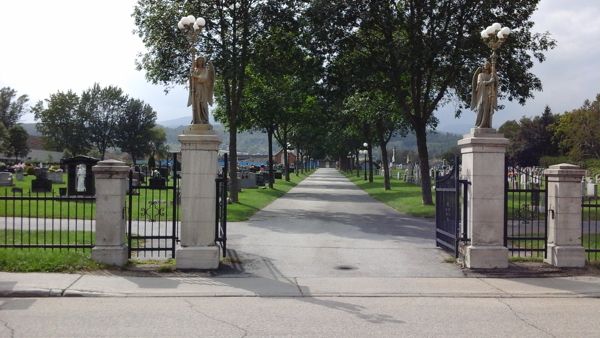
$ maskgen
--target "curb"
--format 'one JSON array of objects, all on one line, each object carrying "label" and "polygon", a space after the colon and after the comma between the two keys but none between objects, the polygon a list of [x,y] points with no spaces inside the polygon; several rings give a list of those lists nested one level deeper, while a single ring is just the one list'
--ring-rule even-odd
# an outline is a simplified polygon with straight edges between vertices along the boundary
[{"label": "curb", "polygon": [[127,293],[101,292],[78,290],[42,289],[30,289],[28,290],[0,290],[0,298],[39,298],[62,297],[76,298],[80,297],[93,298],[179,298],[183,297],[206,298],[500,298],[504,299],[545,298],[600,298],[600,292],[582,293],[563,292],[551,293],[517,293],[513,294],[507,293],[400,293],[331,293],[291,294],[277,294],[265,295],[242,293],[238,294],[228,293],[215,294],[190,292],[186,293],[147,293],[141,292]]}]

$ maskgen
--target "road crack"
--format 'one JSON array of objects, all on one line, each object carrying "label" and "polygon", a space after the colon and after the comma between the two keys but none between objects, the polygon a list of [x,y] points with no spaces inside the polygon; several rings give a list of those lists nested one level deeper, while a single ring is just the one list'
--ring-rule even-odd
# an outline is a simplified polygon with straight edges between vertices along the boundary
[{"label": "road crack", "polygon": [[528,326],[537,330],[551,337],[556,337],[556,336],[549,332],[543,329],[528,321],[523,317],[515,310],[512,307],[512,306],[502,299],[500,298],[496,298],[498,302],[499,302],[507,307],[514,316],[519,320]]},{"label": "road crack", "polygon": [[79,275],[79,277],[69,285],[61,291],[61,297],[64,296],[65,292],[74,285],[80,280],[82,279],[83,275]]},{"label": "road crack", "polygon": [[[0,318],[0,323],[9,330],[10,334],[10,338],[14,338],[15,336],[15,329],[10,326],[9,323],[1,319]],[[1,306],[0,308],[1,310]]]},{"label": "road crack", "polygon": [[193,303],[186,299],[183,300],[189,305],[189,306],[191,310],[211,320],[212,320],[225,324],[238,330],[242,331],[243,335],[239,338],[243,338],[247,336],[248,336],[248,331],[245,329],[237,325],[224,320],[219,319],[215,317],[213,317],[201,311],[197,308],[195,306]]}]

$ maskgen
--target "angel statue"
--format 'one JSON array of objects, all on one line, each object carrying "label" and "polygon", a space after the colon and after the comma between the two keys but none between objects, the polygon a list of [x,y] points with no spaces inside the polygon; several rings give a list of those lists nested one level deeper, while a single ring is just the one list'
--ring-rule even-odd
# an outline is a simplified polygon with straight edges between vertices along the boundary
[{"label": "angel statue", "polygon": [[491,128],[492,116],[497,107],[497,78],[494,65],[486,60],[483,66],[478,68],[475,73],[472,80],[472,90],[471,109],[477,112],[477,116],[475,124],[477,128]]},{"label": "angel statue", "polygon": [[192,105],[193,111],[193,117],[192,124],[209,124],[208,105],[213,105],[213,97],[215,73],[213,64],[204,57],[199,57],[195,59],[190,75],[190,79],[188,103],[188,107]]}]

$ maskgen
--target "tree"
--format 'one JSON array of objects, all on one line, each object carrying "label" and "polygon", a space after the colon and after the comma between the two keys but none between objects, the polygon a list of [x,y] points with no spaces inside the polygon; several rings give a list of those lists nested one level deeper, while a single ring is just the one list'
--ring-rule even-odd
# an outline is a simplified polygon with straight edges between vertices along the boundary
[{"label": "tree", "polygon": [[16,124],[21,117],[26,111],[26,105],[28,101],[28,95],[22,95],[17,98],[17,92],[13,89],[9,87],[4,87],[0,89],[0,121],[6,128],[10,128]]},{"label": "tree", "polygon": [[151,153],[152,149],[153,136],[155,136],[154,128],[157,114],[150,105],[146,104],[141,100],[129,98],[125,105],[123,113],[119,115],[117,126],[115,145],[123,151],[127,152],[131,157],[133,164],[136,165],[136,160],[143,157],[147,154]]},{"label": "tree", "polygon": [[50,149],[57,151],[62,151],[67,150],[71,155],[84,154],[90,149],[90,144],[87,135],[87,130],[84,121],[84,117],[81,113],[79,105],[79,96],[70,90],[66,92],[59,92],[50,95],[49,99],[45,99],[47,106],[45,107],[42,101],[38,102],[32,110],[34,112],[35,120],[38,121],[36,127],[43,136],[45,146]]},{"label": "tree", "polygon": [[140,0],[135,7],[133,15],[137,29],[137,33],[142,39],[147,49],[138,60],[138,69],[145,69],[147,79],[151,82],[167,85],[182,84],[187,82],[191,62],[184,36],[178,30],[174,21],[184,13],[202,13],[207,20],[204,38],[200,44],[200,50],[213,60],[218,74],[217,101],[224,111],[223,121],[229,130],[230,192],[230,199],[234,202],[238,202],[237,155],[237,137],[238,127],[242,119],[240,115],[244,89],[247,77],[246,68],[252,55],[252,42],[259,29],[258,20],[262,1],[254,0],[221,0],[213,2],[149,1]]},{"label": "tree", "polygon": [[14,157],[16,161],[20,158],[25,157],[29,152],[29,146],[27,145],[28,135],[27,131],[20,125],[13,125],[8,131],[8,136],[5,142],[5,147],[7,156]]},{"label": "tree", "polygon": [[587,99],[580,108],[567,112],[561,116],[554,127],[555,135],[555,139],[560,140],[559,143],[562,150],[575,160],[580,160],[600,157],[600,93],[592,103]]},{"label": "tree", "polygon": [[522,166],[532,166],[539,165],[539,160],[544,156],[557,156],[559,151],[558,145],[554,137],[553,126],[558,119],[557,115],[552,114],[550,108],[546,107],[542,115],[531,118],[523,117],[518,123],[515,121],[506,121],[499,129],[510,141],[507,151],[509,160]]},{"label": "tree", "polygon": [[448,100],[458,98],[465,108],[470,95],[472,73],[490,52],[480,40],[479,31],[491,23],[499,21],[510,27],[519,28],[511,37],[501,53],[499,68],[501,97],[523,103],[532,96],[533,91],[541,90],[541,81],[529,71],[533,65],[532,57],[541,62],[545,59],[543,52],[554,47],[556,43],[547,34],[533,34],[531,17],[539,1],[519,0],[507,2],[477,1],[468,2],[455,0],[442,1],[432,0],[383,1],[351,0],[333,3],[322,0],[314,0],[308,14],[312,17],[315,40],[321,42],[316,48],[333,60],[340,55],[340,47],[351,44],[356,45],[356,59],[366,60],[365,65],[377,65],[381,68],[371,67],[369,72],[377,71],[381,76],[382,82],[400,106],[408,108],[400,110],[416,135],[422,181],[422,198],[424,204],[432,204],[431,186],[429,172],[429,158],[427,146],[427,128],[434,129],[438,123],[433,113]]},{"label": "tree", "polygon": [[104,160],[106,151],[109,147],[115,146],[115,141],[118,137],[118,124],[124,112],[128,98],[119,87],[110,86],[103,88],[98,84],[94,84],[91,88],[83,92],[81,96],[79,108],[83,115],[86,127],[86,132],[90,143],[96,147],[100,154],[102,160]]},{"label": "tree", "polygon": [[154,126],[150,131],[150,137],[148,141],[150,159],[154,160],[156,158],[162,159],[166,158],[169,150],[168,144],[167,146],[166,141],[166,133],[164,129],[159,126]]}]

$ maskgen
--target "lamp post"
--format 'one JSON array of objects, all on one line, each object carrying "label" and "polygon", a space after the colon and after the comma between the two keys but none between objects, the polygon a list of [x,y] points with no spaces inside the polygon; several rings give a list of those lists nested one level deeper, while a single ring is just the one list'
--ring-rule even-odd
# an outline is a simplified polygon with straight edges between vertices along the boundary
[{"label": "lamp post", "polygon": [[189,44],[189,50],[192,56],[192,64],[196,57],[197,52],[196,46],[199,40],[200,34],[205,26],[206,22],[204,18],[200,17],[196,18],[192,15],[188,15],[181,18],[178,24],[178,28],[184,33],[187,40]]},{"label": "lamp post", "polygon": [[[511,32],[511,29],[507,27],[502,27],[500,23],[494,23],[485,29],[481,31],[480,35],[484,42],[492,51],[491,60],[492,70],[492,74],[496,75],[496,67],[497,55],[496,50],[500,48],[506,41]],[[495,89],[493,92],[496,93]]]},{"label": "lamp post", "polygon": [[363,144],[364,150],[364,179],[366,182],[367,178],[367,152],[368,143],[364,142]]}]

